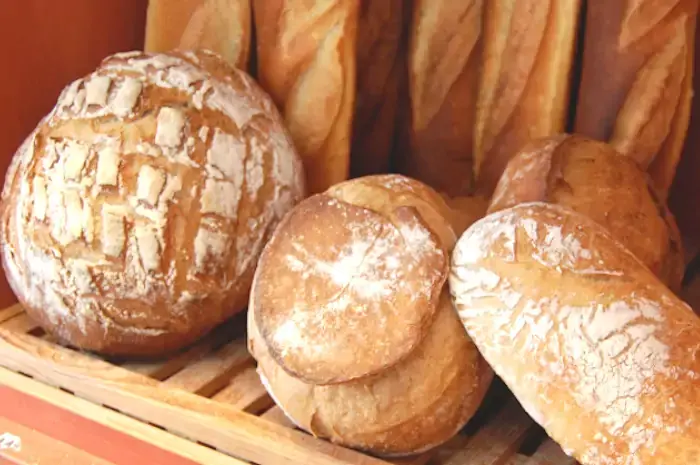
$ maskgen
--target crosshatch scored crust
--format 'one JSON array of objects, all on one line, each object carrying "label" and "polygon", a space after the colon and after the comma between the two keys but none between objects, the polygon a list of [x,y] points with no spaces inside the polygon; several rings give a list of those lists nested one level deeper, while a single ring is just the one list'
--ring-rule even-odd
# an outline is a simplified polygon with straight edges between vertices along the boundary
[{"label": "crosshatch scored crust", "polygon": [[115,354],[148,354],[170,350],[189,343],[245,306],[255,264],[264,243],[281,216],[304,196],[303,169],[273,104],[248,75],[227,66],[213,54],[188,52],[157,55],[132,51],[107,58],[95,72],[66,86],[52,112],[42,121],[20,149],[9,170],[3,194],[3,261],[10,283],[31,316],[59,338],[83,348]]}]

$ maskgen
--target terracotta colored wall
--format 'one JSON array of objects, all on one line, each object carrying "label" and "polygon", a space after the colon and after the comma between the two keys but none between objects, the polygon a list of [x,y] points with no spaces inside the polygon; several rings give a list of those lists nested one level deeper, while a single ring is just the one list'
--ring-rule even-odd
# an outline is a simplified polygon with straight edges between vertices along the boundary
[{"label": "terracotta colored wall", "polygon": [[[105,56],[116,52],[142,48],[147,0],[2,0],[0,11],[0,49],[2,53],[2,64],[0,70],[0,170],[3,181],[6,169],[13,152],[38,122],[40,118],[50,110],[63,87],[72,80],[91,71]],[[0,309],[15,301],[2,275],[0,282]]]}]

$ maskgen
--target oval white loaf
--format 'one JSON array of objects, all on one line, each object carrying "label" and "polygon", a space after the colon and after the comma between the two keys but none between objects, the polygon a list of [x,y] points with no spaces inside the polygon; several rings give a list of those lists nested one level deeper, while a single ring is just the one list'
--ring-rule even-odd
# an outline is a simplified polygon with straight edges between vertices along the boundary
[{"label": "oval white loaf", "polygon": [[67,86],[52,112],[44,118],[14,157],[4,185],[1,232],[3,261],[9,283],[30,315],[57,338],[81,348],[116,355],[153,355],[171,351],[189,343],[246,306],[253,274],[261,249],[280,218],[304,196],[303,168],[272,101],[249,76],[225,64],[218,56],[208,52],[153,54],[131,52],[107,57],[95,71]]},{"label": "oval white loaf", "polygon": [[492,373],[464,331],[447,293],[448,258],[456,240],[449,207],[435,191],[417,181],[398,175],[377,175],[346,181],[301,202],[285,217],[266,246],[255,275],[248,314],[249,349],[258,362],[258,371],[272,397],[295,423],[307,431],[340,444],[384,455],[415,454],[448,440],[468,421],[480,404],[492,378]]},{"label": "oval white loaf", "polygon": [[461,320],[482,354],[530,414],[564,450],[585,465],[653,465],[700,464],[700,319],[602,226],[564,206],[536,202],[518,205],[492,214],[474,224],[459,240],[453,255],[449,284]]}]

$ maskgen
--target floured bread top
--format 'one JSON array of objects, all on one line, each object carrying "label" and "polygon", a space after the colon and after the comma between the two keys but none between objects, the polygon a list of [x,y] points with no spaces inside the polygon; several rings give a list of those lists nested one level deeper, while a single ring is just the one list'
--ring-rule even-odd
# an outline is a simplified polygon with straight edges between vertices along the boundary
[{"label": "floured bread top", "polygon": [[565,207],[541,203],[528,203],[494,213],[474,224],[460,239],[453,254],[450,286],[456,308],[472,339],[497,374],[504,380],[532,417],[546,429],[548,434],[581,462],[620,465],[695,463],[700,451],[700,358],[700,324],[693,312],[647,270],[638,259],[596,222]]},{"label": "floured bread top", "polygon": [[[250,283],[238,279],[249,274],[274,223],[303,196],[302,166],[271,102],[248,75],[228,67],[210,53],[149,54],[132,52],[107,57],[95,72],[70,84],[62,93],[53,111],[42,121],[15,156],[3,192],[4,263],[12,286],[29,307],[40,309],[52,325],[77,325],[85,330],[97,321],[102,328],[126,328],[148,334],[186,328],[201,320],[219,320],[231,312],[235,293],[245,293]],[[195,308],[197,302],[207,301],[209,314]]]},{"label": "floured bread top", "polygon": [[[401,184],[419,184],[399,176],[376,176],[348,182],[301,202],[282,222],[263,253],[256,275],[251,302],[255,307],[256,323],[274,358],[288,372],[301,380],[317,384],[332,384],[371,375],[402,360],[420,343],[432,323],[436,305],[447,274],[447,250],[441,238],[425,220],[420,209],[412,205]],[[436,219],[438,229],[449,237],[450,226],[445,219]]]}]

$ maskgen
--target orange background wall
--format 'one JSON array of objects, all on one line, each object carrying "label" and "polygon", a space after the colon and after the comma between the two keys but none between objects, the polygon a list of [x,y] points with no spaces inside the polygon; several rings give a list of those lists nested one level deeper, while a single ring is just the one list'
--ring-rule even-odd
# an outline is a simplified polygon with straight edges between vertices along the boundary
[{"label": "orange background wall", "polygon": [[[40,118],[52,108],[62,88],[71,81],[89,72],[106,56],[112,53],[142,48],[147,0],[2,0],[0,11],[0,40],[2,55],[2,64],[0,68],[0,173],[3,179],[9,161],[17,147],[38,122]],[[0,309],[16,301],[4,279],[4,273],[0,283]]]}]

